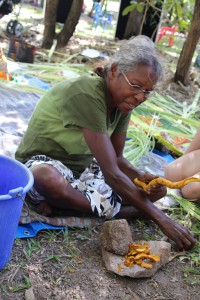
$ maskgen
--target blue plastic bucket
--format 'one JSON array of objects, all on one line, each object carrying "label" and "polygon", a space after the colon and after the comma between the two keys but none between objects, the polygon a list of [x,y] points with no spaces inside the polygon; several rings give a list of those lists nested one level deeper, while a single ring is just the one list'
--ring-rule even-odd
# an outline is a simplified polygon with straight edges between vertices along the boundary
[{"label": "blue plastic bucket", "polygon": [[31,172],[26,166],[12,158],[6,156],[0,155],[0,270],[6,265],[9,260],[11,253],[18,225],[19,220],[23,205],[23,201],[27,193],[33,185],[34,180]]}]

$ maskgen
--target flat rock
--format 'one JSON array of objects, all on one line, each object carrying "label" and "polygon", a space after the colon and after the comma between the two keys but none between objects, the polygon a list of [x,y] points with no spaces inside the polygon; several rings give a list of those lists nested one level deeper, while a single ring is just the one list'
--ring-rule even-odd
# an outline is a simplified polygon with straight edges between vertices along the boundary
[{"label": "flat rock", "polygon": [[[117,274],[121,276],[128,276],[134,278],[140,278],[151,277],[162,267],[169,262],[170,253],[171,249],[171,244],[163,241],[148,241],[150,248],[151,254],[155,254],[153,255],[159,254],[160,256],[160,261],[158,262],[153,262],[148,260],[144,260],[145,262],[149,262],[153,265],[151,269],[147,269],[135,264],[133,267],[128,267],[123,264],[125,260],[124,256],[114,254],[105,250],[106,249],[102,248],[102,254],[103,260],[107,269],[108,270]],[[134,240],[134,244],[142,244],[146,242],[144,241],[137,241],[136,243]],[[119,263],[121,268],[120,272],[118,271],[118,267]]]}]

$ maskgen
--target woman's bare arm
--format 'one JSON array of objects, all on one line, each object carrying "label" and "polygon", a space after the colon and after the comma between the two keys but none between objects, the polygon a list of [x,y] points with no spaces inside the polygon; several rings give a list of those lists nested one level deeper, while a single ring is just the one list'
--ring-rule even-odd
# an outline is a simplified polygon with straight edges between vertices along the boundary
[{"label": "woman's bare arm", "polygon": [[179,248],[183,248],[187,249],[194,246],[195,242],[193,235],[187,229],[173,221],[168,217],[160,210],[146,197],[139,190],[125,173],[121,171],[118,165],[118,162],[114,147],[113,146],[108,135],[104,134],[97,133],[87,129],[83,129],[83,133],[87,143],[90,149],[94,156],[97,160],[104,175],[106,183],[114,190],[124,199],[142,212],[157,224],[166,235],[176,243]]},{"label": "woman's bare arm", "polygon": [[[123,151],[125,143],[126,132],[117,132],[119,133],[114,133],[111,138],[111,141],[116,153],[118,165],[121,171],[129,177],[132,181],[136,178],[137,178],[146,183],[147,184],[152,180],[158,177],[151,174],[148,174],[140,171],[131,164],[123,155]],[[159,185],[155,185],[150,188],[147,192],[148,194],[148,198],[153,202],[158,200],[165,196],[167,191],[166,188]],[[141,191],[143,192],[142,188]]]}]

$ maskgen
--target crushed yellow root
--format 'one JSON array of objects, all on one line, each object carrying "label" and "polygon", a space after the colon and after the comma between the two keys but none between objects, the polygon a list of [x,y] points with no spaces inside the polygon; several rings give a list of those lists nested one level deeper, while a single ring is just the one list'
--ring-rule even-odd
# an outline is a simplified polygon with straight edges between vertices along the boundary
[{"label": "crushed yellow root", "polygon": [[144,268],[152,268],[152,264],[143,261],[147,259],[155,262],[161,261],[160,260],[160,255],[155,255],[151,254],[150,249],[150,247],[148,243],[144,243],[143,245],[130,244],[129,247],[129,251],[127,255],[125,255],[125,258],[124,265],[128,267],[134,267],[134,264],[136,264]]}]

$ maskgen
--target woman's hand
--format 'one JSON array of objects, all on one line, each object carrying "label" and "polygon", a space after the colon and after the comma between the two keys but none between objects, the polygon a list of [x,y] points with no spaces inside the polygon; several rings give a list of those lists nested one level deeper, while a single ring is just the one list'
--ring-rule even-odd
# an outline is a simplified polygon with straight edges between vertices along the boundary
[{"label": "woman's hand", "polygon": [[[152,186],[151,186],[145,191],[141,188],[139,188],[144,194],[148,196],[148,198],[152,201],[156,201],[160,199],[165,196],[167,192],[167,188],[164,186],[158,185],[160,184],[156,184]],[[138,177],[139,180],[147,184],[152,180],[156,178],[158,178],[159,177],[148,173],[144,173]]]},{"label": "woman's hand", "polygon": [[196,240],[192,232],[191,232],[186,228],[184,226],[177,223],[168,218],[169,219],[161,220],[163,221],[159,224],[158,224],[162,231],[169,239],[174,241],[179,250],[185,249],[186,250],[191,250],[194,246],[196,242]]}]

